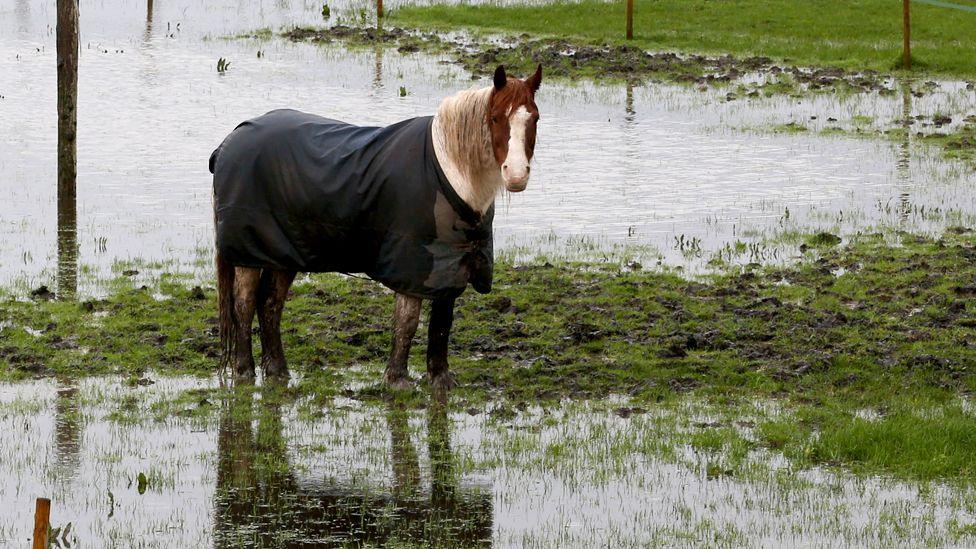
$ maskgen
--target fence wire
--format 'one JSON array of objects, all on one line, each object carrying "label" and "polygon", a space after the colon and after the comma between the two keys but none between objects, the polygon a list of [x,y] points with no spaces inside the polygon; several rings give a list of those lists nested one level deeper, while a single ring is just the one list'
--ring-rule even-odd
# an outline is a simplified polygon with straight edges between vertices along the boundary
[{"label": "fence wire", "polygon": [[913,3],[925,4],[934,6],[961,10],[976,13],[976,6],[971,6],[958,4],[936,0],[912,0]]}]

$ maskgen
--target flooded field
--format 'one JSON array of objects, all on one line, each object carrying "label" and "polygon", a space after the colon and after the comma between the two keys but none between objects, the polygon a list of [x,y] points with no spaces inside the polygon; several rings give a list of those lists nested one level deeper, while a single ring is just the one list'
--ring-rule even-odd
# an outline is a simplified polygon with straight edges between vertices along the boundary
[{"label": "flooded field", "polygon": [[[487,81],[471,76],[447,54],[399,53],[394,47],[296,43],[274,33],[294,25],[369,24],[368,2],[331,3],[332,17],[324,21],[321,2],[278,0],[152,2],[81,0],[77,224],[59,224],[56,201],[56,97],[54,5],[38,0],[0,0],[0,296],[0,364],[11,381],[0,386],[0,546],[24,546],[30,540],[34,497],[51,497],[56,538],[70,547],[435,546],[563,547],[698,546],[964,546],[976,543],[976,500],[964,433],[973,432],[972,329],[976,324],[970,261],[976,254],[976,220],[976,174],[971,163],[947,160],[921,136],[951,130],[976,114],[973,83],[881,80],[880,92],[746,94],[738,86],[578,80],[545,80],[537,100],[542,114],[532,180],[526,192],[499,198],[495,223],[498,263],[494,296],[460,301],[452,360],[463,386],[449,398],[422,389],[393,397],[378,384],[388,348],[389,292],[347,277],[303,277],[293,290],[283,332],[294,373],[289,383],[233,386],[219,377],[174,375],[212,370],[218,356],[214,315],[210,152],[239,121],[285,106],[362,124],[383,125],[433,112],[444,96]],[[934,431],[941,416],[952,426],[901,462],[821,435],[829,427],[884,435],[922,423]],[[709,284],[668,271],[703,272],[723,264],[784,263],[780,270],[729,272]],[[81,302],[43,301],[55,294],[28,291],[76,278]],[[577,269],[544,258],[621,262]],[[802,243],[818,251],[811,261],[795,267]],[[921,440],[916,429],[884,450]],[[749,74],[741,80],[752,85],[769,75]]]},{"label": "flooded field", "polygon": [[934,484],[921,485],[812,470],[796,473],[785,458],[765,450],[750,450],[742,443],[723,443],[716,433],[731,429],[748,441],[756,421],[782,413],[771,403],[757,402],[734,414],[690,400],[665,407],[633,410],[614,400],[521,410],[494,406],[455,411],[435,396],[412,402],[363,402],[341,397],[324,407],[315,398],[298,398],[285,386],[224,388],[217,379],[148,376],[136,383],[106,377],[59,383],[53,380],[0,386],[0,426],[5,434],[0,464],[0,545],[23,546],[30,535],[33,494],[46,493],[56,502],[53,526],[67,529],[71,546],[102,547],[397,545],[495,545],[500,547],[685,546],[909,546],[954,544],[966,539],[976,498],[972,490]]},{"label": "flooded field", "polygon": [[[903,93],[808,96],[725,101],[726,90],[667,85],[598,85],[548,81],[539,100],[543,114],[533,180],[527,192],[499,200],[496,247],[516,257],[622,257],[700,269],[717,260],[736,262],[784,261],[797,254],[790,236],[797,231],[827,230],[841,233],[882,227],[927,230],[972,222],[974,173],[968,165],[943,162],[935,153],[907,143],[822,135],[823,127],[885,126],[905,113],[973,113],[976,94],[960,83],[946,83],[918,98]],[[78,264],[82,293],[99,293],[98,281],[111,273],[138,269],[146,279],[162,271],[185,271],[202,278],[211,274],[212,226],[207,158],[214,147],[239,121],[278,107],[292,107],[364,124],[384,124],[433,112],[442,97],[473,84],[469,75],[443,59],[388,50],[297,44],[281,40],[225,39],[258,28],[321,23],[320,5],[296,2],[150,4],[83,2],[79,103]],[[52,6],[38,2],[9,0],[0,6],[0,155],[0,282],[26,289],[53,282],[57,262],[55,200],[55,61]],[[333,22],[344,13],[356,13],[356,6],[333,5]],[[791,122],[812,131],[771,132]],[[232,64],[222,75],[214,67],[221,56]]]}]

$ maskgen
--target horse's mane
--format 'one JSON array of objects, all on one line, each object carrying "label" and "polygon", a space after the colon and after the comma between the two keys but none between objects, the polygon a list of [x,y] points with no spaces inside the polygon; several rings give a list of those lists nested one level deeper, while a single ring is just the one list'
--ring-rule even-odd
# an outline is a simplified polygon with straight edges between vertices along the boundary
[{"label": "horse's mane", "polygon": [[486,121],[493,86],[466,90],[444,99],[438,109],[433,126],[433,142],[437,159],[449,181],[460,197],[475,210],[484,213],[492,203],[503,183],[492,148],[490,131]]}]

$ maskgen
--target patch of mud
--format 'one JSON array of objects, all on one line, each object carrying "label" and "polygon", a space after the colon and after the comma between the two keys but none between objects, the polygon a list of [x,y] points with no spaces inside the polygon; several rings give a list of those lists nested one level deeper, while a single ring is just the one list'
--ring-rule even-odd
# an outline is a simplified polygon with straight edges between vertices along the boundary
[{"label": "patch of mud", "polygon": [[669,52],[652,52],[630,45],[588,45],[561,39],[532,39],[527,35],[505,37],[499,41],[477,40],[471,37],[444,36],[395,27],[389,29],[353,27],[338,25],[330,28],[296,28],[283,33],[288,40],[327,43],[338,41],[355,44],[383,44],[395,47],[402,53],[424,52],[448,54],[475,77],[491,74],[499,63],[529,73],[538,63],[546,67],[547,75],[568,78],[581,76],[636,81],[646,80],[682,83],[703,87],[741,83],[738,88],[728,93],[727,100],[786,92],[791,93],[839,91],[894,93],[890,78],[873,71],[854,72],[832,67],[808,68],[778,64],[768,57],[758,56],[738,58],[730,55],[710,56]]}]

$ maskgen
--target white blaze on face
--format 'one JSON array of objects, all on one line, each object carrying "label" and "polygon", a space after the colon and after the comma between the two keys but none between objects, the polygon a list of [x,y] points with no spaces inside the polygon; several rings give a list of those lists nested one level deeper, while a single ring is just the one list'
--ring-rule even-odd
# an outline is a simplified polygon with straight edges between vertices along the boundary
[{"label": "white blaze on face", "polygon": [[531,119],[531,115],[524,106],[520,106],[509,118],[510,134],[507,157],[502,166],[502,176],[509,191],[516,192],[524,190],[527,184],[529,176],[529,160],[526,154],[526,132],[527,126]]}]

